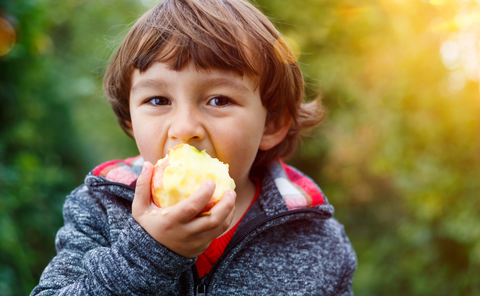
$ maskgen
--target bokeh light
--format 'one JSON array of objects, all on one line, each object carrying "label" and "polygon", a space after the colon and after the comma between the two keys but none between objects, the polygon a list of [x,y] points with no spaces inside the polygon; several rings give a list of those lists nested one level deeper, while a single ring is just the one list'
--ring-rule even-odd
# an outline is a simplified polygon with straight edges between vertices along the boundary
[{"label": "bokeh light", "polygon": [[[457,1],[457,10],[451,22],[447,22],[439,17],[432,20],[431,25],[432,31],[440,34],[444,39],[440,47],[440,53],[442,61],[445,67],[452,71],[444,82],[447,82],[447,88],[451,94],[461,91],[469,81],[476,82],[480,82],[480,1],[474,1],[466,0],[464,1]],[[436,0],[430,1],[433,5]]]},{"label": "bokeh light", "polygon": [[14,27],[4,18],[0,17],[0,56],[3,56],[7,54],[14,48],[16,41],[16,33]]}]

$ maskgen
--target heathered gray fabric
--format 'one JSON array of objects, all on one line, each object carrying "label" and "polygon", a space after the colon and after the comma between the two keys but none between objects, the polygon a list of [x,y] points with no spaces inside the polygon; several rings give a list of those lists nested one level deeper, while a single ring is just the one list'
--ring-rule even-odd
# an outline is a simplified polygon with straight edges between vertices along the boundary
[{"label": "heathered gray fabric", "polygon": [[[76,189],[67,197],[64,207],[65,225],[57,232],[56,243],[57,254],[43,272],[39,285],[32,291],[31,295],[195,295],[194,279],[191,267],[196,260],[183,257],[169,250],[149,236],[131,216],[131,204],[134,194],[134,187],[110,182],[91,173],[85,178],[85,184]],[[237,232],[241,232],[252,219],[262,214],[273,219],[254,229],[234,246],[218,266],[215,272],[206,276],[209,281],[206,295],[353,295],[351,287],[356,264],[356,256],[341,224],[332,218],[333,208],[326,200],[324,205],[317,206],[315,211],[295,213],[277,218],[288,210],[271,177],[267,175],[263,181],[261,194],[242,221]]]}]

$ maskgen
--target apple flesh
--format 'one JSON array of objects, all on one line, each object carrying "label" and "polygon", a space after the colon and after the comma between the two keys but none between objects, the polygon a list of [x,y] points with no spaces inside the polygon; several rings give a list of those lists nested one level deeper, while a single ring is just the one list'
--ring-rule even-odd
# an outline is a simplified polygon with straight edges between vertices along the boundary
[{"label": "apple flesh", "polygon": [[208,212],[215,204],[219,202],[223,194],[226,190],[235,188],[234,180],[229,176],[228,169],[228,164],[223,163],[217,159],[213,158],[204,151],[199,151],[193,146],[186,144],[179,144],[169,150],[168,154],[162,159],[158,160],[154,168],[151,185],[152,197],[155,204],[162,208],[174,205],[182,200],[187,198],[192,194],[197,191],[202,183],[209,179],[214,180],[216,187],[213,196],[200,213]]}]

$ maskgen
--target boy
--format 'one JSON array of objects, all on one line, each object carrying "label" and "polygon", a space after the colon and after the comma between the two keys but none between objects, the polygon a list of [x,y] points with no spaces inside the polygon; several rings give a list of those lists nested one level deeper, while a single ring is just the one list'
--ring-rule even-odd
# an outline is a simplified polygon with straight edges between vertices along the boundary
[{"label": "boy", "polygon": [[[321,295],[352,295],[351,286],[356,263],[355,254],[342,226],[332,218],[333,208],[318,187],[308,178],[278,159],[293,153],[298,133],[320,122],[322,114],[319,103],[303,104],[303,79],[292,54],[268,19],[255,8],[242,0],[165,0],[138,20],[113,58],[105,76],[105,90],[122,128],[135,139],[141,156],[123,161],[113,161],[100,165],[87,175],[84,184],[72,192],[64,206],[65,226],[58,232],[56,241],[57,255],[47,267],[32,295]],[[228,164],[237,189],[227,191],[220,202],[212,208],[210,216],[197,216],[212,195],[215,184],[208,180],[189,198],[168,208],[168,214],[162,215],[151,201],[150,182],[154,163],[178,143],[188,143]]]}]

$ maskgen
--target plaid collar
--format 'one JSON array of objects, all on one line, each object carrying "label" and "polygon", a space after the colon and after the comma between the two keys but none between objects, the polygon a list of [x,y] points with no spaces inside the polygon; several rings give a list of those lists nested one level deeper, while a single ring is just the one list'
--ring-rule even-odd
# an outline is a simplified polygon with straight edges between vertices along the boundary
[{"label": "plaid collar", "polygon": [[[319,187],[308,177],[293,167],[286,164],[281,159],[269,166],[269,172],[274,181],[278,191],[283,198],[289,210],[314,207],[325,203],[325,198]],[[115,160],[109,161],[98,166],[92,171],[93,175],[102,177],[114,183],[119,183],[135,187],[137,178],[140,174],[144,161],[141,155],[123,160]]]}]

